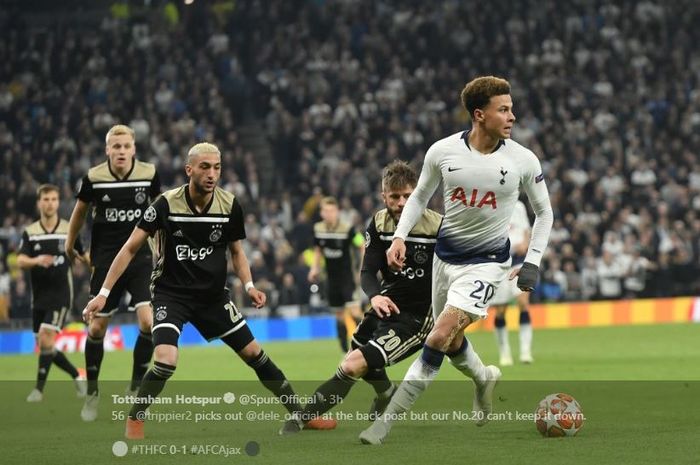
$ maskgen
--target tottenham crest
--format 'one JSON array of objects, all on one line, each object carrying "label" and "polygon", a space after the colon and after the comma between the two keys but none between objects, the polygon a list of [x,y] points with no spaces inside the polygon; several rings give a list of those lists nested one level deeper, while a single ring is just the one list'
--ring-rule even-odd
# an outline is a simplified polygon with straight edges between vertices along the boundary
[{"label": "tottenham crest", "polygon": [[506,181],[505,178],[505,177],[508,172],[509,171],[504,170],[503,167],[501,167],[500,172],[502,179],[499,181],[501,185],[504,185]]}]

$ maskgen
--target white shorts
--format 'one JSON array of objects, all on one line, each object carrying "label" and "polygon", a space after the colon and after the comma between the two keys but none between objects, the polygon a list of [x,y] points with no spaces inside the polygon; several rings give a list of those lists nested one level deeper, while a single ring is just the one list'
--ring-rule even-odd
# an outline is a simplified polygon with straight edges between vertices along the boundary
[{"label": "white shorts", "polygon": [[492,262],[461,265],[455,265],[444,262],[435,255],[433,260],[432,293],[432,302],[434,318],[437,322],[438,315],[443,312],[446,305],[458,308],[481,319],[486,318],[488,309],[495,294],[502,281],[507,278],[511,265],[511,258],[502,263]]},{"label": "white shorts", "polygon": [[489,305],[506,305],[522,293],[522,292],[517,285],[517,276],[512,280],[508,279],[508,277],[512,271],[520,268],[522,264],[511,267],[506,278],[497,289],[495,294]]}]

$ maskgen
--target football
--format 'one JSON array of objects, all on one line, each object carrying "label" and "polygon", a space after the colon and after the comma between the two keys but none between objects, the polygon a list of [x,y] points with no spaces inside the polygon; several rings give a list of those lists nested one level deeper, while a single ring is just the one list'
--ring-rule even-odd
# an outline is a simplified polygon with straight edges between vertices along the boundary
[{"label": "football", "polygon": [[535,422],[537,430],[545,437],[566,437],[575,436],[583,425],[585,419],[580,405],[571,395],[563,393],[555,393],[547,396],[540,401],[535,413]]}]

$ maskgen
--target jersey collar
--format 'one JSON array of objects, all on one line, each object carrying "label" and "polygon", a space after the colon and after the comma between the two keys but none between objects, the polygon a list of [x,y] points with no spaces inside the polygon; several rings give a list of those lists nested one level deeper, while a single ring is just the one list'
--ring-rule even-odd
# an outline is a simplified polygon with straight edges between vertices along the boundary
[{"label": "jersey collar", "polygon": [[127,173],[123,178],[119,178],[119,177],[112,169],[109,159],[107,160],[109,172],[115,179],[119,181],[123,181],[129,178],[133,171],[135,167],[135,163],[136,161],[135,157],[132,157],[132,162],[131,167]]},{"label": "jersey collar", "polygon": [[202,211],[199,213],[193,201],[190,196],[189,189],[189,183],[184,185],[186,203],[194,215],[206,215],[210,209],[213,203],[214,199],[214,192],[213,192],[210,200]]},{"label": "jersey collar", "polygon": [[48,234],[53,234],[58,228],[60,224],[61,220],[59,217],[58,220],[56,223],[55,227],[50,231],[47,230],[41,220],[41,218],[40,217],[39,222],[40,226],[45,233]]},{"label": "jersey collar", "polygon": [[[472,150],[469,144],[468,139],[471,129],[464,131],[461,136],[461,139],[463,139],[465,144],[468,149],[468,150],[472,151]],[[500,147],[505,145],[505,141],[502,139],[500,139],[493,151],[490,153],[495,153]]]}]

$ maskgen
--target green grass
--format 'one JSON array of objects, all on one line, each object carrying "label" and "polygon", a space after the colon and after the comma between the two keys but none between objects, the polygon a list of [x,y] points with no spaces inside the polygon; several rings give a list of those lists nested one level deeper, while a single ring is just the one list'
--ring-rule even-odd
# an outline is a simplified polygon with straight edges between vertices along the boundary
[{"label": "green grass", "polygon": [[[454,412],[467,413],[471,408],[472,385],[446,362],[437,379],[415,405],[414,414],[421,419],[397,422],[386,443],[380,447],[361,446],[356,435],[370,423],[354,419],[359,411],[364,414],[373,396],[370,388],[360,381],[334,415],[345,414],[336,430],[328,432],[306,431],[289,438],[276,435],[282,420],[224,420],[225,415],[256,413],[282,416],[285,412],[278,404],[254,407],[240,405],[241,394],[265,394],[252,372],[227,347],[189,347],[182,349],[177,372],[162,395],[173,398],[177,394],[218,396],[231,391],[239,397],[235,403],[205,406],[153,405],[151,413],[190,413],[190,420],[147,423],[145,445],[168,445],[165,455],[128,454],[118,459],[112,453],[112,445],[123,437],[123,416],[129,405],[115,404],[110,394],[123,394],[131,368],[131,352],[106,353],[103,367],[99,420],[89,425],[79,419],[81,401],[75,398],[70,382],[50,381],[42,404],[26,404],[23,399],[33,386],[36,356],[5,356],[0,359],[3,387],[3,463],[258,463],[262,464],[425,463],[551,464],[568,462],[577,464],[650,463],[696,463],[700,450],[697,439],[700,396],[700,326],[691,324],[537,331],[535,335],[535,363],[504,368],[503,380],[498,386],[494,411],[513,416],[478,429],[472,422],[453,419]],[[341,356],[335,340],[265,344],[265,350],[287,375],[299,394],[310,395],[319,383],[332,375]],[[541,439],[532,422],[514,419],[514,415],[532,413],[539,400],[551,392],[567,392],[577,397],[586,416],[586,423],[576,438]],[[487,364],[496,361],[495,339],[491,333],[470,334],[470,339]],[[190,454],[193,444],[239,448],[243,455]],[[401,380],[410,360],[388,370],[391,379]],[[247,456],[244,447],[253,440],[259,445],[259,455]],[[222,416],[220,420],[194,421],[197,414],[209,413]],[[66,376],[53,366],[49,380],[64,380]],[[69,358],[82,366],[82,355],[73,353]],[[511,346],[517,350],[517,333],[512,333]],[[171,456],[170,445],[179,452]]]}]

